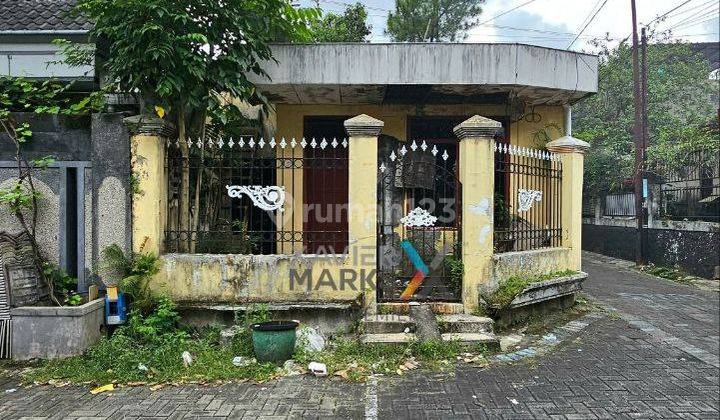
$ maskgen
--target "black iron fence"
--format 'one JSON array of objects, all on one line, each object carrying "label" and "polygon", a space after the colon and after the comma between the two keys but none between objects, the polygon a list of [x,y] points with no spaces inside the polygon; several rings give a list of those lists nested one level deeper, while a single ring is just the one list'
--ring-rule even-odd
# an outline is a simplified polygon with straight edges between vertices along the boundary
[{"label": "black iron fence", "polygon": [[660,186],[658,201],[658,216],[662,218],[671,219],[709,221],[720,221],[720,177],[709,180],[713,183],[705,186],[699,184],[701,180],[691,180],[687,182],[664,184]]},{"label": "black iron fence", "polygon": [[[698,150],[686,154],[681,162],[673,165],[653,165],[649,172],[647,189],[652,203],[650,210],[653,216],[660,219],[675,220],[687,220],[716,222],[720,221],[720,175],[718,151],[706,150]],[[635,218],[635,196],[633,192],[613,192],[584,197],[584,205],[593,206],[599,201],[602,208],[602,216]],[[584,215],[593,216],[591,209],[586,212],[584,206]]]},{"label": "black iron fence", "polygon": [[347,139],[266,140],[247,137],[238,139],[212,139],[169,142],[167,154],[168,201],[165,252],[193,253],[246,254],[343,253],[347,245]]},{"label": "black iron fence", "polygon": [[546,151],[500,143],[495,144],[494,248],[496,253],[530,250],[551,247],[561,246],[562,226],[561,212],[562,202],[562,164],[559,156]]},{"label": "black iron fence", "polygon": [[696,150],[685,155],[680,165],[677,164],[673,167],[663,166],[653,169],[657,175],[655,193],[660,195],[655,200],[658,204],[658,216],[666,219],[720,221],[720,171],[719,167],[720,155],[718,150]]}]

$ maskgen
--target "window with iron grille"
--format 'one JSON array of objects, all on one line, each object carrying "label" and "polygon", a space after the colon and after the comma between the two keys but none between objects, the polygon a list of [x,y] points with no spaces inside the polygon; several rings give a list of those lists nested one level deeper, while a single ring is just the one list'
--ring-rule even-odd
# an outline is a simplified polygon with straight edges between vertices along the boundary
[{"label": "window with iron grille", "polygon": [[494,249],[496,253],[521,251],[560,246],[562,233],[561,214],[562,198],[561,194],[562,164],[559,156],[550,152],[498,142],[495,146]]},{"label": "window with iron grille", "polygon": [[[347,244],[347,190],[335,192],[332,202],[318,202],[317,190],[323,186],[316,183],[324,177],[347,177],[347,139],[304,138],[299,140],[245,138],[235,139],[208,139],[204,141],[169,142],[167,154],[168,187],[167,223],[165,245],[165,252],[227,254],[242,254],[343,253]],[[337,220],[337,223],[309,223],[317,218],[322,221]]]}]

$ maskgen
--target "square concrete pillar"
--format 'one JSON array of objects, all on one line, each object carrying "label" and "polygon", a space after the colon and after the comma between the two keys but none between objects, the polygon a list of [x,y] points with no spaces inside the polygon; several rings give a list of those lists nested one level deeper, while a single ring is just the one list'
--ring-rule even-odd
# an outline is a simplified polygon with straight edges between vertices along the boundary
[{"label": "square concrete pillar", "polygon": [[565,136],[548,143],[546,147],[550,151],[561,155],[562,163],[562,198],[561,202],[562,246],[570,250],[569,269],[577,271],[581,269],[582,200],[583,188],[584,154],[591,147],[588,143],[571,136]]},{"label": "square concrete pillar", "polygon": [[375,286],[365,290],[364,301],[367,313],[375,314],[377,305],[377,270],[377,179],[378,165],[377,161],[378,137],[382,129],[384,122],[364,114],[345,120],[344,125],[349,137],[348,168],[348,252],[356,270],[372,271],[372,282]]},{"label": "square concrete pillar", "polygon": [[462,186],[462,217],[461,234],[462,258],[464,269],[462,287],[462,301],[466,313],[473,313],[478,307],[479,288],[490,280],[492,269],[493,239],[494,151],[494,137],[502,128],[501,123],[481,116],[475,115],[454,128],[454,132],[459,139],[459,179]]},{"label": "square concrete pillar", "polygon": [[137,178],[139,193],[133,194],[132,207],[132,245],[133,251],[151,253],[158,255],[162,252],[167,218],[167,177],[165,169],[165,146],[168,138],[172,136],[174,132],[173,126],[165,120],[153,116],[139,115],[123,119],[131,136],[131,172]]}]

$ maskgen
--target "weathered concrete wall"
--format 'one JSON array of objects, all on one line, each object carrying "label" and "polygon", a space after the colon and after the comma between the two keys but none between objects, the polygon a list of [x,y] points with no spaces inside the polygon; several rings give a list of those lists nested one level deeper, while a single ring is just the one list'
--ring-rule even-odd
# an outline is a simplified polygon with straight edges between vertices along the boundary
[{"label": "weathered concrete wall", "polygon": [[110,114],[94,114],[92,120],[92,143],[91,156],[93,165],[91,195],[92,211],[95,216],[92,220],[91,230],[92,236],[89,231],[87,236],[92,238],[92,249],[91,253],[94,266],[99,266],[98,262],[102,259],[102,250],[112,244],[116,244],[126,251],[131,249],[131,209],[132,194],[130,186],[130,142],[128,132],[122,122],[123,117],[128,116],[122,113],[112,113]]},{"label": "weathered concrete wall", "polygon": [[104,319],[104,299],[98,299],[77,307],[20,307],[11,309],[11,316],[13,324],[12,345],[12,357],[16,360],[26,360],[35,358],[48,359],[67,357],[81,354],[85,350],[99,340],[101,336],[100,329]]},{"label": "weathered concrete wall", "polygon": [[[298,302],[294,303],[271,303],[266,306],[272,320],[295,320],[300,321],[300,327],[311,327],[322,333],[325,337],[339,333],[344,334],[353,330],[363,313],[359,305],[336,303],[328,303],[312,304],[305,302]],[[199,327],[215,325],[231,326],[236,324],[236,312],[244,312],[250,309],[250,305],[205,305],[201,305],[178,307],[183,323]]]},{"label": "weathered concrete wall", "polygon": [[[41,195],[38,201],[38,213],[36,237],[43,255],[54,263],[59,263],[60,247],[60,188],[61,190],[59,168],[48,168],[43,170],[33,171],[33,181],[36,189]],[[0,210],[0,230],[13,234],[21,233],[22,229],[16,217],[3,206]],[[12,168],[0,167],[0,189],[9,188],[17,182],[17,170]],[[26,219],[31,221],[31,212],[24,212]]]},{"label": "weathered concrete wall", "polygon": [[[648,222],[648,227],[652,229],[662,229],[704,232],[715,232],[720,231],[720,223],[698,220],[672,220],[655,218],[654,220]],[[633,228],[637,225],[634,217],[603,216],[601,217],[583,217],[583,224],[590,224],[602,226],[611,226]]]},{"label": "weathered concrete wall", "polygon": [[408,90],[423,85],[435,87],[441,92],[466,95],[514,91],[532,101],[574,101],[597,91],[597,56],[534,46],[514,44],[418,43],[386,44],[335,43],[310,45],[284,44],[272,45],[275,60],[262,64],[269,77],[248,75],[267,96],[278,102],[291,103],[384,103],[387,86],[405,86]]},{"label": "weathered concrete wall", "polygon": [[166,254],[161,257],[161,271],[151,282],[152,289],[165,293],[182,304],[191,303],[226,302],[230,303],[304,301],[314,302],[331,301],[355,302],[367,288],[374,287],[375,275],[374,262],[368,263],[364,261],[365,256],[361,250],[353,251],[351,246],[351,254],[346,256],[276,255],[230,255]]},{"label": "weathered concrete wall", "polygon": [[[720,264],[720,230],[708,231],[695,231],[668,229],[648,229],[648,262],[662,266],[672,267],[676,265],[691,274],[711,279],[715,274],[715,267]],[[589,224],[583,224],[583,249],[602,254],[632,261],[635,259],[635,244],[636,232],[635,228]]]},{"label": "weathered concrete wall", "polygon": [[[30,113],[13,113],[12,116],[20,123],[26,122],[30,124],[33,136],[23,147],[23,152],[26,158],[33,159],[44,157],[50,155],[59,161],[90,161],[90,144],[91,140],[89,118],[71,118],[59,116],[41,115]],[[0,131],[0,161],[14,160],[14,147],[4,133]]]},{"label": "weathered concrete wall", "polygon": [[[130,195],[129,191],[130,167],[129,138],[122,122],[123,114],[96,114],[91,117],[78,118],[38,115],[31,113],[16,113],[12,116],[20,122],[29,122],[34,135],[23,147],[23,154],[28,160],[52,155],[56,162],[46,169],[35,171],[35,182],[38,190],[42,193],[38,223],[38,240],[46,257],[64,268],[74,262],[75,246],[78,257],[77,267],[80,283],[92,277],[101,257],[101,250],[109,244],[116,243],[128,250],[130,241]],[[11,185],[16,176],[13,147],[4,134],[0,134],[0,188]],[[19,231],[19,226],[13,217],[4,208],[0,213],[0,229],[13,233]],[[73,183],[72,173],[78,175],[74,188],[78,195],[76,208],[68,208],[68,189]],[[67,236],[69,231],[75,231],[77,240],[68,239],[74,237]]]},{"label": "weathered concrete wall", "polygon": [[536,276],[569,269],[576,270],[571,265],[571,253],[569,249],[565,248],[549,248],[536,250],[504,253],[493,255],[493,270],[491,287],[495,287],[500,283],[505,281],[513,276]]}]

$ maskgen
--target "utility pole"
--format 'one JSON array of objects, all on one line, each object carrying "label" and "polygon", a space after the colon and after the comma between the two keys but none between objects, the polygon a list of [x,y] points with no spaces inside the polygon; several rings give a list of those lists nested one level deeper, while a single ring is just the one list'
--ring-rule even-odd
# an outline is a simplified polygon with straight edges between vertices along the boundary
[{"label": "utility pole", "polygon": [[[647,42],[646,27],[641,28],[641,88],[642,110],[642,173],[644,208],[643,216],[642,243],[642,250],[646,253],[648,249],[648,229],[651,217],[652,207],[652,193],[648,177],[647,156],[647,149],[649,145],[648,97],[648,75],[647,52]],[[646,263],[647,255],[643,253],[643,263]]]},{"label": "utility pole", "polygon": [[636,218],[636,251],[635,253],[636,265],[643,265],[645,260],[644,256],[643,237],[644,222],[643,211],[643,163],[644,155],[643,151],[642,104],[642,96],[639,63],[639,51],[637,27],[636,4],[635,0],[631,0],[632,31],[633,35],[632,53],[633,69],[634,101],[635,113],[633,134],[635,150],[634,181],[635,214]]}]

